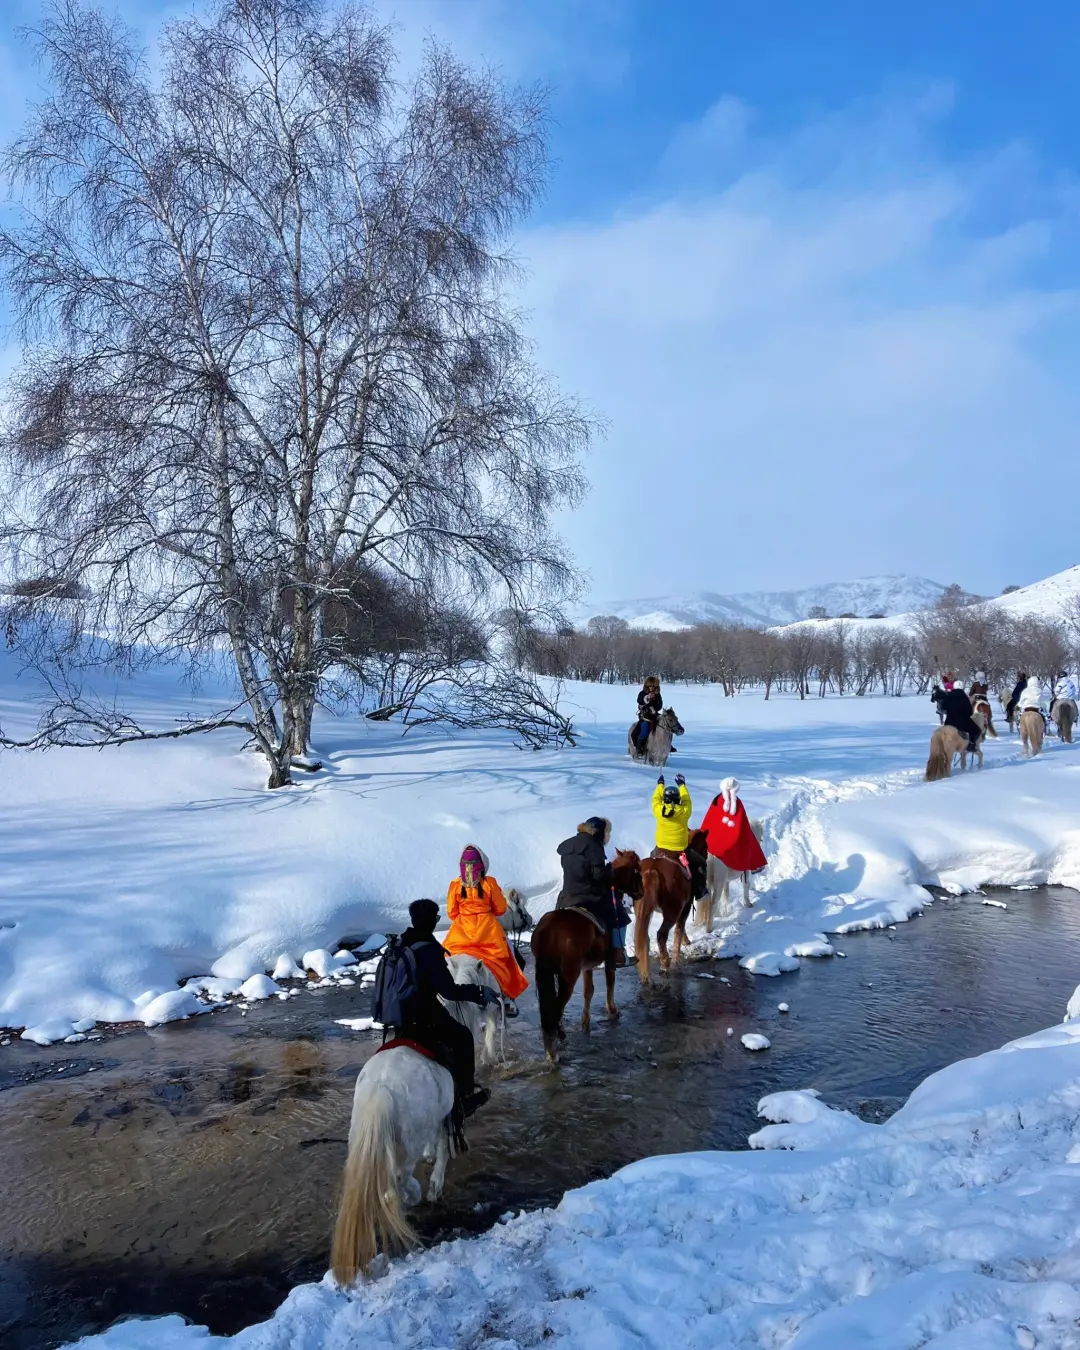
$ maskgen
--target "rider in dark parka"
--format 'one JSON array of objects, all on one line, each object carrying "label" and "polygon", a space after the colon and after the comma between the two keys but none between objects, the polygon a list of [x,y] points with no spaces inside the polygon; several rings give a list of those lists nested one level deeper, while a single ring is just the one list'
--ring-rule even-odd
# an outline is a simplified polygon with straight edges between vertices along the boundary
[{"label": "rider in dark parka", "polygon": [[612,866],[606,858],[605,845],[610,839],[611,821],[600,817],[592,817],[577,827],[577,832],[558,846],[563,872],[563,885],[555,908],[579,907],[593,914],[609,931],[626,926],[631,921],[627,910],[614,899]]},{"label": "rider in dark parka", "polygon": [[972,706],[968,695],[961,688],[957,687],[951,690],[943,691],[936,700],[940,711],[944,713],[944,725],[951,726],[967,737],[973,748],[977,745],[982,735],[982,730],[972,718]]}]

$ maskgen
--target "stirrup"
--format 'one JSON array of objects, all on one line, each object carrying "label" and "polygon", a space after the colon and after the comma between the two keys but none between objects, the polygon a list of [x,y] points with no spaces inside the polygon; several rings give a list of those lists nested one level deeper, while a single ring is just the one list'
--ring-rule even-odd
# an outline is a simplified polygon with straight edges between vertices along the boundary
[{"label": "stirrup", "polygon": [[478,1085],[462,1098],[462,1111],[465,1118],[471,1117],[476,1111],[490,1100],[490,1091]]}]

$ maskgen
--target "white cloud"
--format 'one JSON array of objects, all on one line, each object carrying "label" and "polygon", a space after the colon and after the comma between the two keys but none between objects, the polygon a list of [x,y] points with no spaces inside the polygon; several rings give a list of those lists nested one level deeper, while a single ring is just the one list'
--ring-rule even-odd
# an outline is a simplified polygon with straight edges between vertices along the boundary
[{"label": "white cloud", "polygon": [[[526,295],[543,358],[610,420],[610,435],[591,460],[594,498],[567,527],[602,595],[639,594],[699,586],[725,588],[794,584],[903,569],[991,588],[1072,561],[1070,502],[1041,488],[1049,464],[1074,462],[1080,399],[1057,369],[1063,343],[1077,356],[1080,291],[1035,286],[1030,278],[1051,265],[1073,212],[1066,191],[1023,181],[1018,217],[989,226],[982,220],[1015,170],[1015,154],[959,165],[934,154],[926,138],[949,103],[939,89],[924,97],[830,117],[778,141],[753,143],[745,133],[753,118],[726,105],[706,117],[698,147],[737,149],[744,166],[720,186],[676,192],[598,225],[566,225],[532,232],[521,243],[533,271]],[[682,158],[696,138],[684,128],[677,147]],[[1039,504],[1036,518],[1018,502],[1033,495]]]}]

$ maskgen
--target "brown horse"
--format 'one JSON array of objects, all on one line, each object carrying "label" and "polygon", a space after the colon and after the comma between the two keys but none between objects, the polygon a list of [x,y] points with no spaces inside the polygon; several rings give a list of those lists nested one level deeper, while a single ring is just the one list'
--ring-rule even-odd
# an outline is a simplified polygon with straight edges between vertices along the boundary
[{"label": "brown horse", "polygon": [[986,684],[975,683],[969,696],[972,707],[973,713],[981,714],[984,724],[984,735],[997,739],[998,735],[992,719],[992,708]]},{"label": "brown horse", "polygon": [[[608,1015],[614,1018],[620,1015],[614,1001],[615,963],[609,933],[600,929],[586,913],[570,908],[550,911],[540,919],[533,932],[531,941],[535,970],[535,979],[545,1051],[553,1063],[558,1062],[558,1042],[565,1040],[563,1014],[580,976],[584,971],[584,1003],[581,1023],[583,1031],[588,1032],[591,1024],[591,1003],[594,992],[593,970],[602,965],[605,971]],[[618,850],[612,867],[613,887],[617,896],[638,900],[643,892],[642,865],[639,856],[631,850]]]},{"label": "brown horse", "polygon": [[1056,698],[1051,711],[1051,718],[1058,727],[1061,738],[1064,743],[1072,744],[1073,738],[1073,728],[1077,721],[1077,704],[1070,698]]},{"label": "brown horse", "polygon": [[[668,935],[674,925],[674,959],[679,960],[686,938],[685,925],[693,903],[693,887],[683,868],[675,860],[665,857],[651,857],[642,861],[641,868],[644,889],[642,898],[636,903],[634,939],[638,971],[642,984],[651,984],[651,971],[649,926],[653,914],[659,909],[663,920],[657,936],[662,970],[668,970],[670,962],[667,946]],[[701,830],[692,832],[688,847],[704,856],[706,852],[706,836]]]}]

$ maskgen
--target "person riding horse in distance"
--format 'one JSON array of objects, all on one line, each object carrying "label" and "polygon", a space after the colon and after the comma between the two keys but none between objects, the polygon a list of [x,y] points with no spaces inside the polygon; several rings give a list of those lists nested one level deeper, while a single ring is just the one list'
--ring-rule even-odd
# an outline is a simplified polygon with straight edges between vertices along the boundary
[{"label": "person riding horse in distance", "polygon": [[650,734],[663,710],[663,701],[659,679],[655,676],[650,676],[645,679],[642,689],[637,693],[637,708],[639,720],[637,742],[642,754],[646,750]]}]

